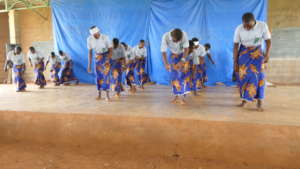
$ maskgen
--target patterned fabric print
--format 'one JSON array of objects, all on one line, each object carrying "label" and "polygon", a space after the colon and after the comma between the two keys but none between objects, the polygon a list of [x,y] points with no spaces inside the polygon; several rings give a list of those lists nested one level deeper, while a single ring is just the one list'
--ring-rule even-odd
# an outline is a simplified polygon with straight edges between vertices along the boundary
[{"label": "patterned fabric print", "polygon": [[46,81],[43,71],[44,73],[45,65],[44,67],[44,63],[42,60],[41,62],[35,65],[35,69],[34,69],[36,76],[35,84],[42,87],[46,85]]},{"label": "patterned fabric print", "polygon": [[14,65],[13,70],[15,74],[15,76],[14,80],[17,85],[17,91],[21,91],[26,89],[26,83],[24,79],[23,80],[23,76],[25,71],[25,67],[22,65]]},{"label": "patterned fabric print", "polygon": [[201,89],[202,87],[203,71],[203,70],[200,64],[198,65],[194,65],[193,68],[193,91],[197,91]]},{"label": "patterned fabric print", "polygon": [[143,59],[138,59],[136,65],[137,63],[136,67],[137,75],[137,83],[140,85],[142,85],[146,83],[147,79],[147,74],[145,72],[145,66],[146,62],[145,58],[141,58]]},{"label": "patterned fabric print", "polygon": [[188,93],[188,86],[187,88],[188,83],[190,80],[190,72],[185,68],[188,68],[188,64],[187,64],[180,66],[181,61],[180,63],[182,56],[183,58],[183,54],[179,54],[181,55],[177,55],[177,57],[173,57],[171,54],[171,59],[170,63],[171,65],[171,81],[173,93],[175,95],[183,95]]},{"label": "patterned fabric print", "polygon": [[127,70],[126,77],[127,85],[130,86],[134,84],[135,84],[134,70],[136,66],[136,64],[133,60],[133,62],[128,64],[127,66]]},{"label": "patterned fabric print", "polygon": [[73,65],[72,60],[70,60],[66,62],[62,71],[61,78],[60,77],[61,84],[66,83],[68,83],[72,81],[77,80],[77,79],[74,74],[73,71]]},{"label": "patterned fabric print", "polygon": [[100,90],[109,90],[110,88],[110,77],[111,65],[111,61],[108,57],[108,52],[101,54],[97,54],[96,57],[95,63],[96,75],[96,79],[97,89]]},{"label": "patterned fabric print", "polygon": [[239,62],[238,60],[239,70],[238,83],[240,91],[240,95],[242,99],[249,101],[253,101],[255,99],[263,99],[264,97],[265,80],[265,76],[262,68],[264,59],[261,48],[261,46],[251,48],[247,48],[243,46],[241,46],[239,52]]},{"label": "patterned fabric print", "polygon": [[116,92],[120,92],[124,91],[124,89],[122,83],[122,64],[120,60],[114,60],[112,61],[111,70],[111,86],[112,90]]},{"label": "patterned fabric print", "polygon": [[61,67],[61,63],[57,63],[53,65],[52,64],[51,73],[51,77],[53,81],[56,85],[59,85],[60,81],[59,75],[58,75],[60,71]]}]

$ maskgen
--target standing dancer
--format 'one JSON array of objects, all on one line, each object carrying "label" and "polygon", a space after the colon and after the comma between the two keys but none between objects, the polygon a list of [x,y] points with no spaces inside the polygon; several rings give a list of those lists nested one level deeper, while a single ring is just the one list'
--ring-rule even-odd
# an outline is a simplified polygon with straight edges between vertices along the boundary
[{"label": "standing dancer", "polygon": [[[212,64],[215,64],[214,60],[213,60],[210,52],[211,46],[209,43],[207,43],[204,45],[206,53],[205,57],[206,56],[207,56],[209,60]],[[207,70],[205,59],[204,60],[204,64],[203,75],[204,79],[203,80],[203,87],[207,87],[204,85],[206,84],[204,83],[208,81]]]},{"label": "standing dancer", "polygon": [[125,54],[126,68],[127,68],[126,73],[126,80],[127,84],[130,88],[130,92],[135,93],[136,91],[135,83],[134,71],[136,64],[135,56],[131,47],[126,44],[127,43],[122,42],[122,46],[123,45],[125,50]]},{"label": "standing dancer", "polygon": [[40,88],[44,88],[44,87],[46,84],[46,80],[44,75],[45,67],[44,58],[34,47],[30,47],[27,55],[29,59],[29,64],[30,62],[31,67],[34,67],[35,76],[36,76],[35,84],[39,86]]},{"label": "standing dancer", "polygon": [[75,76],[73,70],[73,62],[71,58],[71,57],[61,50],[59,52],[60,59],[64,62],[64,65],[62,70],[61,79],[60,77],[61,84],[68,85],[71,83],[75,82],[76,85],[77,83],[78,85],[79,81]]},{"label": "standing dancer", "polygon": [[[181,30],[177,28],[178,29],[174,29],[169,32],[165,33],[162,38],[161,49],[164,64],[167,70],[171,71],[171,81],[173,92],[175,96],[172,102],[175,103],[177,102],[179,97],[181,97],[181,99],[179,99],[180,103],[181,104],[185,104],[184,95],[187,93],[186,88],[187,90],[186,85],[187,85],[185,80],[186,76],[186,74],[184,71],[184,64],[185,64],[189,49],[189,43],[187,34]],[[167,59],[167,49],[169,48],[171,52],[170,61],[170,65]]]},{"label": "standing dancer", "polygon": [[124,62],[125,55],[125,51],[122,45],[120,45],[119,40],[116,38],[114,38],[113,41],[112,55],[111,72],[111,85],[112,89],[116,94],[117,98],[121,97],[120,96],[120,93],[124,90],[122,82],[122,70]]},{"label": "standing dancer", "polygon": [[110,99],[109,95],[110,83],[110,72],[111,66],[112,46],[111,42],[107,36],[103,34],[100,34],[100,30],[97,26],[92,26],[89,31],[91,35],[88,37],[87,42],[87,46],[89,50],[89,54],[88,59],[89,57],[87,70],[90,74],[91,72],[91,66],[93,54],[93,50],[94,51],[96,55],[95,59],[96,79],[98,94],[97,100],[101,100],[101,92],[102,90],[106,92],[106,100],[109,101]]},{"label": "standing dancer", "polygon": [[138,76],[136,77],[138,77],[137,81],[139,86],[143,89],[144,89],[144,84],[145,84],[147,80],[147,76],[145,72],[146,59],[147,55],[147,51],[145,47],[145,42],[144,40],[140,40],[139,45],[133,48],[135,56],[137,61],[136,65]]},{"label": "standing dancer", "polygon": [[7,57],[6,65],[7,64],[11,63],[13,64],[14,80],[17,85],[17,92],[22,92],[26,90],[26,83],[24,79],[24,73],[26,69],[25,63],[24,61],[24,57],[22,52],[22,48],[18,46],[12,51],[8,52]]},{"label": "standing dancer", "polygon": [[[239,76],[238,83],[240,90],[240,96],[243,102],[239,105],[242,107],[249,101],[257,100],[257,111],[263,111],[262,105],[262,101],[264,97],[265,79],[264,68],[264,64],[268,62],[270,53],[271,43],[271,36],[270,32],[266,23],[260,21],[256,21],[254,15],[251,13],[245,13],[242,18],[243,23],[236,28],[234,36],[234,52],[233,50],[235,72],[238,72]],[[262,51],[262,45],[264,41],[266,44],[266,50],[264,54]]]},{"label": "standing dancer", "polygon": [[59,57],[57,56],[56,56],[55,52],[51,52],[51,54],[47,61],[46,66],[46,68],[49,63],[50,63],[50,66],[51,78],[55,84],[55,86],[59,86],[60,84],[60,80],[59,75],[58,75],[61,69],[61,61]]}]

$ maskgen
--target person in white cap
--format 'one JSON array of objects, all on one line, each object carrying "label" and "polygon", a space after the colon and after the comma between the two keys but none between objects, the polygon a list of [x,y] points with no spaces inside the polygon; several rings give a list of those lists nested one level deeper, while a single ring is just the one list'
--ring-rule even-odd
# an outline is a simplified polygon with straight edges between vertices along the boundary
[{"label": "person in white cap", "polygon": [[[188,93],[187,88],[188,81],[189,76],[186,76],[185,70],[183,65],[185,65],[189,50],[189,43],[187,34],[181,30],[177,28],[176,28],[164,34],[162,38],[161,46],[161,50],[163,58],[163,61],[167,70],[171,71],[171,81],[173,92],[175,96],[173,100],[172,101],[173,103],[177,103],[179,97],[181,97],[181,99],[179,99],[180,103],[181,104],[185,104],[184,96]],[[169,48],[171,52],[170,61],[170,65],[167,59],[167,49]]]},{"label": "person in white cap", "polygon": [[203,86],[203,80],[204,72],[203,67],[205,66],[204,63],[204,57],[206,53],[205,50],[204,46],[202,46],[197,38],[194,38],[192,39],[194,47],[193,45],[193,49],[194,48],[192,55],[193,61],[193,89],[192,87],[195,96],[197,96],[197,91],[199,91]]},{"label": "person in white cap", "polygon": [[87,39],[87,47],[89,51],[88,58],[88,66],[87,70],[90,74],[91,72],[91,66],[93,54],[93,51],[96,55],[95,60],[96,78],[96,82],[98,91],[98,95],[97,100],[101,100],[101,90],[106,91],[106,100],[109,101],[110,99],[109,95],[110,83],[111,58],[112,56],[112,44],[107,35],[101,34],[100,35],[100,30],[97,26],[92,26],[89,31],[90,31],[90,35]]}]

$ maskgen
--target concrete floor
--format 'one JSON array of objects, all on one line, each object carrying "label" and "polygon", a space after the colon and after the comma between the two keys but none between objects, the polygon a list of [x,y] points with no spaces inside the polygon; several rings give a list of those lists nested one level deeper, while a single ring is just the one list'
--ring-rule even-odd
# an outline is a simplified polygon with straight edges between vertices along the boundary
[{"label": "concrete floor", "polygon": [[146,87],[146,90],[140,91],[134,96],[124,93],[121,99],[113,99],[112,102],[99,101],[95,100],[97,94],[94,86],[88,85],[54,87],[50,85],[45,89],[41,90],[34,86],[29,84],[28,92],[22,93],[16,93],[13,85],[0,85],[0,111],[23,111],[34,112],[57,113],[103,114],[110,115],[132,116],[153,117],[180,118],[184,118],[215,121],[225,121],[255,123],[291,125],[300,125],[300,86],[291,86],[271,87],[266,89],[265,112],[257,112],[255,109],[255,103],[250,103],[244,108],[235,107],[240,102],[238,98],[237,88],[231,87],[212,87],[201,91],[200,96],[195,97],[191,96],[187,98],[188,104],[184,106],[174,105],[170,103],[171,95],[170,88],[166,86],[161,86],[151,85]]}]

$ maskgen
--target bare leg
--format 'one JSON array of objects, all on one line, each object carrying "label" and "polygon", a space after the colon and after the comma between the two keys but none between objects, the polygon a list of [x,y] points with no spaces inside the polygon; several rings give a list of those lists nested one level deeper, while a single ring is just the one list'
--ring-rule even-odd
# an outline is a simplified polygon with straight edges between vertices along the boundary
[{"label": "bare leg", "polygon": [[97,100],[101,100],[101,90],[98,91],[98,95],[96,99]]},{"label": "bare leg", "polygon": [[109,90],[106,90],[106,99],[104,100],[109,101],[110,101]]},{"label": "bare leg", "polygon": [[244,100],[242,100],[242,103],[237,106],[240,107],[244,107],[245,106],[247,102]]},{"label": "bare leg", "polygon": [[184,101],[184,96],[181,96],[180,100],[179,104],[180,102],[180,105],[185,105],[186,103],[185,99]]},{"label": "bare leg", "polygon": [[257,102],[257,111],[261,112],[265,110],[263,108],[262,105],[262,100],[258,99]]},{"label": "bare leg", "polygon": [[177,102],[178,98],[178,96],[175,96],[173,100],[171,100],[171,103],[175,104]]}]

